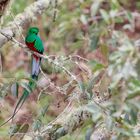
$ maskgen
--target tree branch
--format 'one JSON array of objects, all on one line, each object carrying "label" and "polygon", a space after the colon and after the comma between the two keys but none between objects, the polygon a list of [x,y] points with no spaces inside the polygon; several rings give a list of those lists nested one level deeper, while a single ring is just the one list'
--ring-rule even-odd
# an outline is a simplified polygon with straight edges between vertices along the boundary
[{"label": "tree branch", "polygon": [[69,111],[69,116],[68,114],[64,120],[63,118],[63,124],[60,126],[59,122],[57,125],[57,122],[50,125],[46,126],[43,128],[42,129],[41,134],[40,132],[40,136],[45,137],[46,140],[56,140],[61,137],[76,130],[77,128],[82,127],[80,126],[84,124],[84,122],[85,122],[91,118],[91,114],[88,110],[87,112],[86,106],[82,106],[77,109],[74,110],[70,113]]},{"label": "tree branch", "polygon": [[11,0],[0,0],[0,20],[1,18],[1,17],[6,9],[7,6],[10,1]]},{"label": "tree branch", "polygon": [[[40,15],[48,8],[50,1],[51,0],[37,0],[39,1],[35,2],[25,9],[23,13],[19,14],[15,17],[14,21],[10,22],[5,28],[1,30],[2,32],[8,34],[9,37],[13,37],[17,35],[17,33],[19,30],[20,27],[22,30],[26,25],[34,20],[36,20],[38,15]],[[9,38],[8,38],[0,34],[0,47],[1,47],[7,42],[11,39]],[[19,28],[17,28],[18,25]]]}]

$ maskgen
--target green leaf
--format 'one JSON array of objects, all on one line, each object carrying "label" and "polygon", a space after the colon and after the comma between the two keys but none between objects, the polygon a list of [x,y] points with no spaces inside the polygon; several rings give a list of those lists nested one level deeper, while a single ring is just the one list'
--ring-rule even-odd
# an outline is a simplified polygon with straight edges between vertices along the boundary
[{"label": "green leaf", "polygon": [[109,16],[107,12],[105,10],[101,9],[100,12],[103,18],[108,25],[109,23]]},{"label": "green leaf", "polygon": [[11,88],[11,92],[13,96],[18,98],[18,90],[19,86],[17,82],[13,84],[12,84]]},{"label": "green leaf", "polygon": [[136,79],[132,79],[129,83],[129,87],[133,92],[139,90],[140,90],[140,80]]},{"label": "green leaf", "polygon": [[100,5],[102,1],[98,0],[95,0],[92,5],[91,8],[91,15],[94,16],[96,15],[99,9]]},{"label": "green leaf", "polygon": [[89,80],[86,90],[90,95],[94,95],[93,94],[92,90],[95,83],[94,77],[95,78],[94,76]]},{"label": "green leaf", "polygon": [[21,124],[15,124],[11,126],[8,132],[10,136],[11,139],[12,135],[13,137],[15,133],[18,132],[19,128],[20,130]]},{"label": "green leaf", "polygon": [[44,117],[46,113],[47,112],[49,107],[48,103],[44,106],[43,107],[41,110],[40,115]]},{"label": "green leaf", "polygon": [[103,44],[103,45],[100,46],[102,54],[106,57],[104,58],[108,58],[109,52],[108,46],[107,46]]},{"label": "green leaf", "polygon": [[127,96],[125,100],[133,99],[134,98],[138,96],[140,96],[140,89],[138,90],[137,90]]},{"label": "green leaf", "polygon": [[79,86],[79,87],[82,93],[86,92],[85,91],[85,84],[81,81],[78,82]]},{"label": "green leaf", "polygon": [[40,119],[36,119],[38,120],[35,120],[32,126],[33,130],[35,131],[39,130],[42,124],[41,120]]},{"label": "green leaf", "polygon": [[29,124],[23,124],[19,131],[17,132],[22,133],[21,138],[20,136],[20,140],[22,140],[22,139],[27,132],[29,128]]},{"label": "green leaf", "polygon": [[131,118],[131,123],[135,125],[136,125],[137,121],[137,116],[138,110],[135,108],[136,109],[132,108],[130,112]]},{"label": "green leaf", "polygon": [[104,69],[104,65],[94,60],[90,61],[89,63],[92,67],[92,71],[94,71],[94,72],[102,69],[103,67]]},{"label": "green leaf", "polygon": [[127,11],[126,14],[126,16],[130,23],[131,21],[132,23],[133,17],[132,15],[131,12]]},{"label": "green leaf", "polygon": [[93,50],[97,49],[98,48],[99,36],[100,35],[96,35],[94,34],[91,38],[90,49]]},{"label": "green leaf", "polygon": [[25,124],[20,128],[19,132],[22,133],[26,133],[27,132],[29,128],[29,124]]},{"label": "green leaf", "polygon": [[120,5],[118,0],[111,0],[110,4],[111,2],[111,9],[115,10],[113,9],[119,9]]}]

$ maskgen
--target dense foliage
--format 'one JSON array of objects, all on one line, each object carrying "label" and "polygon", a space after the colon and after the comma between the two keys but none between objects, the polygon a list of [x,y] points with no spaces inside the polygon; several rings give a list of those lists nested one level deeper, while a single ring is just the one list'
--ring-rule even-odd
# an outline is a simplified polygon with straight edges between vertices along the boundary
[{"label": "dense foliage", "polygon": [[[30,96],[11,122],[0,128],[0,138],[5,140],[10,138],[13,139],[20,139],[29,140],[34,136],[38,140],[46,139],[41,133],[43,129],[47,129],[51,139],[72,140],[100,140],[138,140],[140,137],[140,56],[140,42],[139,38],[140,24],[140,2],[137,0],[62,0],[53,0],[50,4],[49,8],[40,16],[34,17],[32,22],[24,27],[22,31],[19,27],[18,35],[15,39],[24,44],[24,38],[29,26],[37,26],[40,30],[40,35],[43,41],[45,48],[44,58],[42,62],[41,70],[39,79],[37,83],[37,88]],[[14,108],[15,103],[22,94],[23,89],[27,88],[27,83],[30,78],[30,61],[31,53],[27,53],[24,48],[21,48],[19,44],[11,41],[7,43],[1,48],[0,65],[1,70],[0,75],[0,124],[9,118]],[[1,20],[1,29],[11,21],[13,21],[16,15],[23,12],[25,8],[34,2],[33,0],[26,1],[24,0],[18,0],[10,3]],[[54,127],[51,131],[49,126]]]}]

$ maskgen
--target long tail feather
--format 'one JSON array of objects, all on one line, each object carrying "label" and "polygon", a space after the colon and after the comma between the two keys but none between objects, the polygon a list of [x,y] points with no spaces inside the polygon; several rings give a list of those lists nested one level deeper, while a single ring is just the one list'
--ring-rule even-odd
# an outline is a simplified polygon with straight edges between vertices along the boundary
[{"label": "long tail feather", "polygon": [[14,118],[14,117],[18,112],[27,98],[29,96],[29,92],[27,92],[23,94],[18,101],[13,112],[12,116],[6,121],[0,125],[0,127],[4,126],[4,125]]},{"label": "long tail feather", "polygon": [[39,70],[40,66],[41,58],[35,57],[33,54],[32,61],[32,73],[31,71],[32,75],[32,78],[37,80],[38,78],[38,74],[39,76],[40,68]]},{"label": "long tail feather", "polygon": [[21,108],[23,105],[25,101],[28,97],[29,95],[33,90],[36,86],[36,82],[32,80],[32,81],[29,82],[29,85],[30,91],[26,90],[28,89],[24,89],[23,95],[21,96],[16,105],[13,112],[12,116],[6,121],[0,125],[0,127],[4,126],[6,124],[15,117],[15,116]]},{"label": "long tail feather", "polygon": [[[28,82],[30,83],[29,84],[28,86],[30,90],[29,92],[27,89],[24,89],[23,95],[21,96],[16,105],[13,112],[12,116],[6,121],[0,125],[0,127],[4,126],[4,125],[14,118],[15,116],[21,108],[25,101],[29,95],[33,90],[36,86],[36,82],[32,80]],[[41,58],[37,58],[33,56],[32,59],[32,71],[31,73],[32,79],[37,80],[38,78],[38,77],[40,70],[40,66]]]}]

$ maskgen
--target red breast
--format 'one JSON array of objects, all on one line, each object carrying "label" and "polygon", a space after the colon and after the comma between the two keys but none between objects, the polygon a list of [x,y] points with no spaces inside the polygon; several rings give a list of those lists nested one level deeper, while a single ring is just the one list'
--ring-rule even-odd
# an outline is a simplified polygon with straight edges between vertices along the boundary
[{"label": "red breast", "polygon": [[[35,47],[34,48],[34,43],[35,42],[31,43],[26,42],[27,47],[31,50],[35,52],[38,52],[39,53]],[[36,59],[37,60],[40,58],[34,54],[33,55]]]}]

